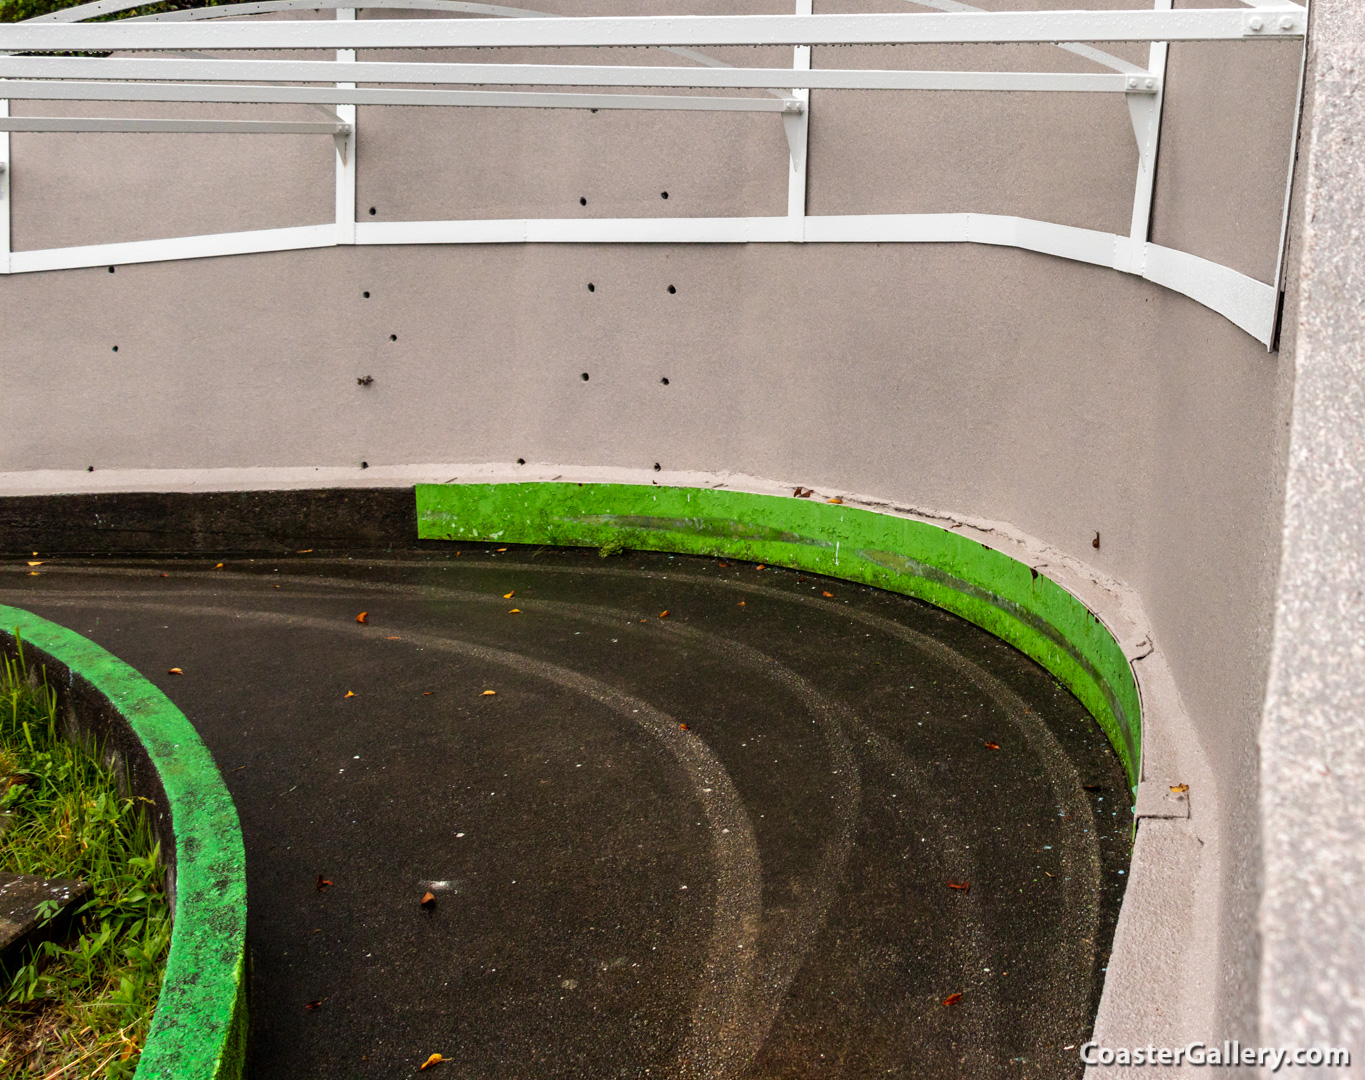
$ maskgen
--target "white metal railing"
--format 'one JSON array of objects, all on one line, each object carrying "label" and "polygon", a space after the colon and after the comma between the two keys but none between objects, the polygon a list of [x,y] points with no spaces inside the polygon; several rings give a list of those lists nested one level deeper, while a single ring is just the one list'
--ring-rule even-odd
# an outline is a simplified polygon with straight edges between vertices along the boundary
[{"label": "white metal railing", "polygon": [[[570,17],[459,0],[368,0],[363,9],[437,9],[459,19],[355,20],[356,0],[262,0],[91,23],[82,20],[137,8],[148,0],[100,0],[20,23],[0,27],[0,274],[351,244],[520,243],[968,242],[1019,247],[1143,276],[1212,308],[1268,346],[1274,342],[1282,281],[1267,283],[1148,239],[1168,42],[1305,39],[1307,7],[1281,0],[1241,0],[1243,9],[1172,9],[1172,0],[1155,0],[1152,10],[984,11],[954,0],[909,0],[933,11],[813,15],[811,0],[798,0],[793,15]],[[356,222],[355,211],[357,108],[362,105],[732,111],[777,113],[788,141],[788,213],[779,217],[579,219]],[[806,215],[807,140],[812,89],[1116,93],[1125,95],[1137,143],[1138,165],[1130,231],[1120,235],[1019,217],[971,214]],[[17,252],[10,249],[10,132],[205,132],[332,135],[335,142],[336,221],[320,225]],[[811,69],[810,46],[833,44],[1007,43],[1052,43],[1105,69],[1094,73]],[[581,47],[650,46],[681,56],[693,66],[656,66],[359,61],[358,49]],[[327,111],[326,120],[58,117],[10,117],[11,100],[52,100],[315,105]],[[695,50],[698,46],[794,46],[792,68],[733,67]],[[231,59],[197,52],[335,49],[336,59]],[[1136,66],[1086,42],[1150,42],[1148,63]],[[243,15],[336,9],[336,21],[249,21]],[[612,92],[614,88],[760,91],[760,96]],[[172,54],[98,57],[42,54],[99,52]],[[478,86],[556,87],[564,89],[489,90]]]}]

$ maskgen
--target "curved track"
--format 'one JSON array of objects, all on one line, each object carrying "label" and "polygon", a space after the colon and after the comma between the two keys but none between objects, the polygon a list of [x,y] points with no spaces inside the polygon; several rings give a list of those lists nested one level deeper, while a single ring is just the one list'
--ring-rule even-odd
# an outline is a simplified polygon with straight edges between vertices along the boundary
[{"label": "curved track", "polygon": [[593,551],[474,548],[384,557],[302,554],[292,559],[60,562],[0,579],[0,597],[81,631],[145,672],[190,716],[219,763],[239,808],[248,853],[254,1078],[409,1075],[434,1052],[460,1077],[915,1077],[1080,1075],[1074,1048],[1089,1032],[1124,880],[1130,819],[1120,764],[1078,703],[1030,660],[976,628],[916,601],[855,585],[731,561],[633,553],[604,562]]}]

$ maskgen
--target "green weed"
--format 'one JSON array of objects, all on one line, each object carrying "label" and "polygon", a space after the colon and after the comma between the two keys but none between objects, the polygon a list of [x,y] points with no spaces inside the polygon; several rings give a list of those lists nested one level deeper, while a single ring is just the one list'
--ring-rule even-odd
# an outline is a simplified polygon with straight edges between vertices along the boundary
[{"label": "green weed", "polygon": [[17,660],[4,659],[0,689],[0,807],[10,823],[0,839],[0,870],[88,881],[94,894],[78,911],[80,935],[71,945],[45,943],[0,991],[0,1078],[35,1077],[56,1080],[80,1076],[123,1080],[133,1075],[158,996],[171,930],[158,844],[140,799],[120,796],[116,776],[100,762],[99,749],[63,738],[55,696],[46,679],[27,669],[21,653]]}]

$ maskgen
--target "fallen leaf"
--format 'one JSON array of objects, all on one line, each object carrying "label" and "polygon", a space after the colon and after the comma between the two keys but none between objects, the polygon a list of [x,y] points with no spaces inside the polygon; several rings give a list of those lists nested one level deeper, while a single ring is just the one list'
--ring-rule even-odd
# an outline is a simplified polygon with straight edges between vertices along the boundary
[{"label": "fallen leaf", "polygon": [[435,693],[433,692],[423,692],[423,696],[431,696]]},{"label": "fallen leaf", "polygon": [[[275,584],[273,587],[280,590],[281,586],[279,584]],[[164,575],[162,576],[166,576],[168,575]]]},{"label": "fallen leaf", "polygon": [[28,576],[40,576],[40,572],[38,571],[30,571]]},{"label": "fallen leaf", "polygon": [[168,670],[168,674],[183,675],[183,670],[178,667],[173,667]]},{"label": "fallen leaf", "polygon": [[365,623],[367,618],[368,612],[364,611],[357,615],[356,620],[359,623]]},{"label": "fallen leaf", "polygon": [[1083,784],[1082,787],[1084,791],[1096,791],[1103,790],[1102,786],[1097,784]]},{"label": "fallen leaf", "polygon": [[223,568],[224,564],[220,562],[220,563],[216,564],[214,568],[216,569],[219,568]]},{"label": "fallen leaf", "polygon": [[738,602],[737,606],[746,606],[746,602],[745,601],[742,601]]},{"label": "fallen leaf", "polygon": [[832,498],[826,501],[831,504],[842,504],[843,500],[837,497]]},{"label": "fallen leaf", "polygon": [[793,492],[793,496],[799,498],[809,498],[813,493],[813,489],[807,488],[802,488],[799,484]]},{"label": "fallen leaf", "polygon": [[496,695],[497,691],[490,689],[482,692],[481,696],[491,696]]},{"label": "fallen leaf", "polygon": [[685,731],[689,730],[687,723],[679,723],[680,730]]},{"label": "fallen leaf", "polygon": [[348,690],[344,696],[344,698],[350,698],[356,696],[353,691]]},{"label": "fallen leaf", "polygon": [[1177,785],[1172,785],[1170,788],[1171,791],[1177,793],[1182,793],[1189,790],[1189,784],[1179,784]]},{"label": "fallen leaf", "polygon": [[427,891],[421,899],[420,904],[423,908],[430,909],[434,908],[436,901],[436,897],[431,891]]},{"label": "fallen leaf", "polygon": [[947,886],[951,889],[963,891],[969,891],[971,886],[970,882],[966,881],[950,880],[946,882]]},{"label": "fallen leaf", "polygon": [[302,549],[295,552],[298,554],[312,553],[314,549]]},{"label": "fallen leaf", "polygon": [[514,589],[508,593],[503,595],[503,599],[509,599],[513,597],[515,593]]},{"label": "fallen leaf", "polygon": [[1056,876],[1049,872],[1044,871],[1045,874],[1050,878],[1055,878],[1053,877]]},{"label": "fallen leaf", "polygon": [[324,878],[322,875],[318,875],[316,885],[317,891],[324,892],[327,887],[334,885],[332,881]]},{"label": "fallen leaf", "polygon": [[386,636],[385,640],[401,640],[401,637],[392,635],[390,636]]},{"label": "fallen leaf", "polygon": [[757,565],[756,569],[761,571],[761,570],[765,568],[765,564],[760,564],[758,565]]},{"label": "fallen leaf", "polygon": [[[163,578],[168,578],[170,574],[164,573],[163,572],[160,576]],[[278,584],[276,587],[279,588]]]},{"label": "fallen leaf", "polygon": [[660,613],[659,618],[665,618],[671,613],[666,609]]},{"label": "fallen leaf", "polygon": [[506,552],[508,549],[505,547],[500,548],[496,549],[499,552]]},{"label": "fallen leaf", "polygon": [[1000,744],[988,741],[984,745],[989,749],[996,750],[1000,749]]},{"label": "fallen leaf", "polygon": [[719,562],[718,565],[721,568],[728,568],[729,563],[723,562]]},{"label": "fallen leaf", "polygon": [[948,995],[941,1003],[945,1006],[950,1006],[959,1002],[962,998],[963,994],[959,992]]},{"label": "fallen leaf", "polygon": [[832,592],[822,590],[822,595],[828,598],[833,596]]},{"label": "fallen leaf", "polygon": [[431,1066],[438,1064],[446,1060],[440,1053],[433,1053],[420,1067],[419,1071],[424,1070]]},{"label": "fallen leaf", "polygon": [[26,564],[32,567],[43,565],[44,560],[40,560],[36,561],[28,561]]},{"label": "fallen leaf", "polygon": [[509,614],[522,613],[521,609],[514,609],[509,609]]},{"label": "fallen leaf", "polygon": [[310,1010],[316,1009],[322,1004],[324,999],[317,999],[319,1000],[312,1001],[305,1004],[305,1009]]}]

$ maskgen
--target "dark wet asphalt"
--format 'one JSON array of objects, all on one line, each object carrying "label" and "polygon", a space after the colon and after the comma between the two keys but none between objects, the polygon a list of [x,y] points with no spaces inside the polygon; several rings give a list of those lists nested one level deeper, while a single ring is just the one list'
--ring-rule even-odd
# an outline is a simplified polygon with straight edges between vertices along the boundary
[{"label": "dark wet asphalt", "polygon": [[218,761],[241,815],[248,861],[254,1078],[409,1077],[432,1052],[449,1060],[428,1074],[464,1078],[1071,1077],[1094,1014],[1127,866],[1129,814],[1121,768],[1095,724],[1047,673],[987,633],[916,601],[842,582],[734,561],[633,553],[606,560],[583,550],[469,548],[379,556],[312,553],[282,560],[49,561],[35,577],[20,563],[0,577],[0,596],[86,634],[146,673],[187,713]]}]

